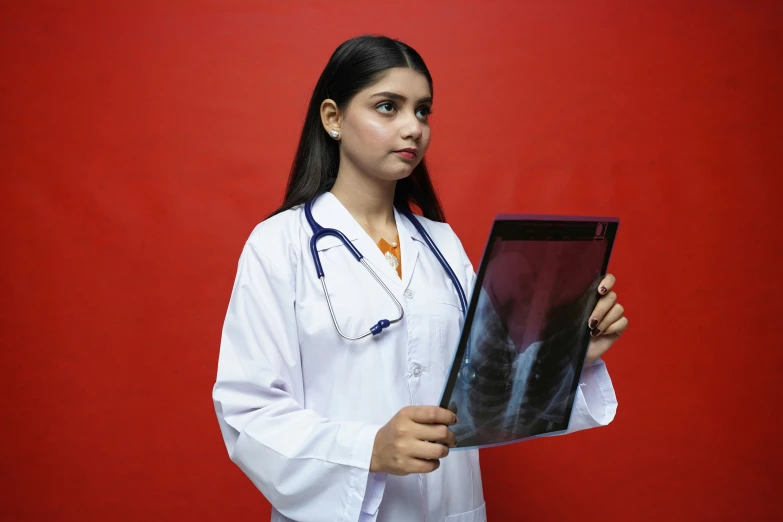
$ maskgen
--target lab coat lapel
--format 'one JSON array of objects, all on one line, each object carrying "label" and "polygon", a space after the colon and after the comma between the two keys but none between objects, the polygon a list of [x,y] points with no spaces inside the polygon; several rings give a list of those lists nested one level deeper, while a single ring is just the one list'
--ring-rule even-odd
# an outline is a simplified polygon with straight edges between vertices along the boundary
[{"label": "lab coat lapel", "polygon": [[[378,246],[336,197],[328,191],[317,199],[313,207],[313,217],[325,228],[331,228],[339,230],[350,239],[377,275],[384,277],[384,281],[397,285],[401,284],[400,278],[395,270],[386,259]],[[321,243],[333,245],[340,240],[325,238],[319,241],[319,251],[322,247]],[[395,212],[395,218],[398,224],[400,219]],[[405,264],[403,260],[403,273],[405,269]],[[401,246],[401,250],[405,247]]]},{"label": "lab coat lapel", "polygon": [[[333,195],[327,192],[316,199],[312,208],[313,216],[316,221],[321,227],[326,228],[335,229],[343,233],[354,245],[358,247],[357,243],[363,231],[356,221],[352,219],[350,215]],[[321,252],[334,247],[344,246],[340,239],[334,236],[324,236],[317,242],[317,250]],[[309,235],[312,236],[312,230]],[[348,219],[344,216],[347,215]]]},{"label": "lab coat lapel", "polygon": [[402,275],[401,282],[402,288],[407,289],[411,279],[419,254],[419,242],[418,233],[411,223],[395,209],[395,215],[400,243],[400,248],[402,268]]}]

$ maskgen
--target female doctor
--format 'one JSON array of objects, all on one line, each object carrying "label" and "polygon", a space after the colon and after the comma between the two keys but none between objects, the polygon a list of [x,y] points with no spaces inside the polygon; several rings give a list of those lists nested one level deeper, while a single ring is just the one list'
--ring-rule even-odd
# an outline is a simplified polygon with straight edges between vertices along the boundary
[{"label": "female doctor", "polygon": [[[465,305],[460,291],[473,288],[474,271],[458,238],[446,223],[423,159],[431,139],[432,79],[421,57],[408,45],[388,38],[364,36],[344,42],[333,54],[317,83],[309,106],[282,208],[255,228],[243,248],[224,324],[213,401],[229,455],[273,506],[272,520],[305,522],[416,521],[482,522],[486,520],[478,450],[448,451],[456,442],[449,426],[456,422],[455,413],[436,407],[454,355]],[[617,339],[628,323],[612,289],[615,279],[608,275],[600,286],[600,298],[587,326],[593,335],[568,431],[608,425],[617,407],[611,382],[600,357]],[[422,211],[423,217],[408,214],[413,205]]]}]

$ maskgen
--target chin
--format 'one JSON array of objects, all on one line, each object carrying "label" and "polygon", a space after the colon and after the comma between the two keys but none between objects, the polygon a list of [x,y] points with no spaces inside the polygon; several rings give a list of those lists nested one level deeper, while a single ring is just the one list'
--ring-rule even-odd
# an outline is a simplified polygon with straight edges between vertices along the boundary
[{"label": "chin", "polygon": [[415,165],[402,169],[398,169],[395,171],[389,172],[384,176],[386,179],[398,181],[406,178],[410,176],[415,168]]},{"label": "chin", "polygon": [[373,177],[386,181],[395,182],[408,177],[411,175],[413,169],[406,169],[405,171],[389,172],[390,171],[381,172],[377,172]]},{"label": "chin", "polygon": [[395,176],[395,180],[400,181],[398,180],[404,179],[408,177],[412,174],[412,170],[410,170]]},{"label": "chin", "polygon": [[399,181],[407,178],[411,175],[411,171],[406,173],[386,178],[392,181]]}]

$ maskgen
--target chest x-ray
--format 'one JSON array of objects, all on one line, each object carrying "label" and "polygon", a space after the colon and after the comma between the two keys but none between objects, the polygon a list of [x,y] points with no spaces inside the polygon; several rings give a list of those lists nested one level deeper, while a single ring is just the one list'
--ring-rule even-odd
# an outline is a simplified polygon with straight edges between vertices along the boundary
[{"label": "chest x-ray", "polygon": [[457,448],[491,446],[567,430],[584,360],[590,340],[589,317],[599,298],[598,286],[606,271],[618,224],[615,218],[565,218],[507,217],[495,221],[478,273],[465,324],[440,405],[457,413],[459,423],[452,427],[457,439]]}]

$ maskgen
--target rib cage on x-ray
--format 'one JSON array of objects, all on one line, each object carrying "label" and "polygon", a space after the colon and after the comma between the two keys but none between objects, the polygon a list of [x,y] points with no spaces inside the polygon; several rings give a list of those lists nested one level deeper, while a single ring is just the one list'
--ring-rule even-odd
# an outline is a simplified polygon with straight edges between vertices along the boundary
[{"label": "rib cage on x-ray", "polygon": [[596,281],[574,301],[549,309],[544,317],[540,330],[541,341],[533,343],[521,352],[509,335],[508,327],[482,288],[477,311],[481,317],[470,335],[471,361],[478,377],[473,385],[455,394],[458,404],[466,409],[457,413],[461,424],[455,432],[461,445],[476,445],[485,443],[484,438],[489,437],[494,441],[511,440],[535,434],[566,429],[568,417],[566,410],[576,370],[574,360],[590,331],[586,327],[589,314],[595,303]]}]

